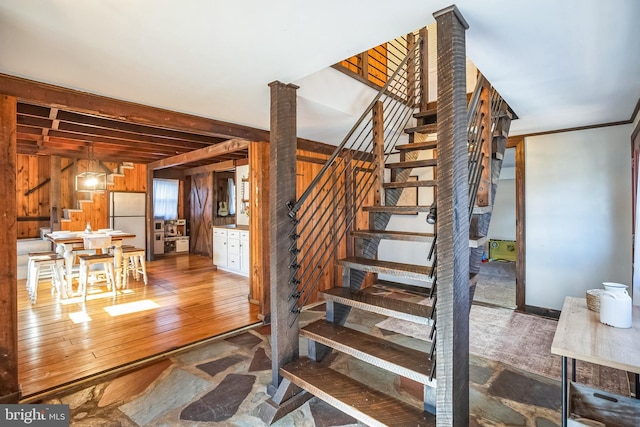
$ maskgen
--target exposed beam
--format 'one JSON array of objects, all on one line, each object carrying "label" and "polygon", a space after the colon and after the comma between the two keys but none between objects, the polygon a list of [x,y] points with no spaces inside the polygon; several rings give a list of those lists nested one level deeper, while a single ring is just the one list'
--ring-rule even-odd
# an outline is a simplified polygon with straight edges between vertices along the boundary
[{"label": "exposed beam", "polygon": [[149,169],[154,170],[162,169],[202,160],[208,159],[248,148],[248,141],[244,140],[233,139],[224,142],[189,152],[170,157],[147,164]]},{"label": "exposed beam", "polygon": [[236,161],[232,160],[211,164],[192,168],[184,171],[185,176],[201,174],[205,173],[214,172],[228,171],[234,169],[237,165]]},{"label": "exposed beam", "polygon": [[0,93],[13,96],[21,100],[52,106],[61,109],[69,109],[121,121],[183,131],[191,133],[197,133],[225,139],[236,138],[259,141],[269,141],[269,131],[167,110],[115,99],[34,81],[4,74],[0,74]]}]

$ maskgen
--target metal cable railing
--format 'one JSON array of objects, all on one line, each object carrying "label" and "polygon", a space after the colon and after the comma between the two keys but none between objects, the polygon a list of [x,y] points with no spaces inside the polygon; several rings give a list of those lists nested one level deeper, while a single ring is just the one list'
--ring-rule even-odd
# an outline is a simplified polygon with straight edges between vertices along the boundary
[{"label": "metal cable railing", "polygon": [[[327,266],[335,260],[334,256],[344,245],[344,237],[355,223],[363,206],[373,204],[374,190],[383,184],[378,181],[377,168],[391,154],[413,115],[419,90],[419,58],[420,39],[409,48],[405,46],[386,47],[394,53],[386,56],[398,61],[398,65],[342,142],[330,156],[309,185],[295,203],[289,205],[289,216],[293,224],[290,234],[291,244],[289,248],[293,258],[290,264],[289,283],[291,290],[288,298],[292,315],[290,325],[294,322],[302,306],[306,304],[318,286],[326,277]],[[384,159],[377,159],[374,150],[374,121],[372,114],[375,106],[382,111],[384,143]],[[399,57],[400,52],[404,52],[404,58]],[[406,38],[398,40],[406,44]],[[391,60],[385,67],[393,65]]]}]

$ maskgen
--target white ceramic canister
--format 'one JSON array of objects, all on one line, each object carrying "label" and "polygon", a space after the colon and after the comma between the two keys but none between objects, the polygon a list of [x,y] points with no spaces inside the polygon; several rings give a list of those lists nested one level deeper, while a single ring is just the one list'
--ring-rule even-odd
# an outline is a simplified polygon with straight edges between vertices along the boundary
[{"label": "white ceramic canister", "polygon": [[632,300],[626,289],[628,285],[610,282],[603,282],[605,289],[600,296],[600,322],[618,328],[630,328],[632,325]]}]

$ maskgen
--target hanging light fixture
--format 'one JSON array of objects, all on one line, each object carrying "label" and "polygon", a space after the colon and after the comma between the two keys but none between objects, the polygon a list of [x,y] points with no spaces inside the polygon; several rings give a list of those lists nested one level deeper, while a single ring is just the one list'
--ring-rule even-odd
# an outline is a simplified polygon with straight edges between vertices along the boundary
[{"label": "hanging light fixture", "polygon": [[88,143],[87,149],[88,153],[88,163],[86,171],[78,174],[75,183],[77,192],[104,192],[106,189],[106,173],[99,168],[93,157],[93,143]]}]

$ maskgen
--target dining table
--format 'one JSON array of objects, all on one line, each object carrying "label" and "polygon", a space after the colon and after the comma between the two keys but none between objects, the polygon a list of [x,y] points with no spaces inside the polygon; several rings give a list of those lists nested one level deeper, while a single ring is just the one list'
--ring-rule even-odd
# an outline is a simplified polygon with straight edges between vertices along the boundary
[{"label": "dining table", "polygon": [[[122,244],[124,240],[136,238],[135,234],[130,233],[118,230],[106,230],[97,232],[75,231],[57,231],[45,234],[46,238],[56,245],[56,253],[64,258],[65,262],[65,266],[64,271],[65,275],[64,280],[68,295],[72,294],[72,274],[75,256],[75,252],[85,250],[84,245],[84,241],[85,237],[90,237],[102,234],[111,237],[112,247],[113,245],[114,265],[117,271],[122,271]],[[123,279],[122,274],[117,274],[115,278],[116,286],[120,288]]]}]

